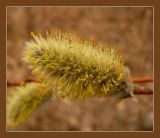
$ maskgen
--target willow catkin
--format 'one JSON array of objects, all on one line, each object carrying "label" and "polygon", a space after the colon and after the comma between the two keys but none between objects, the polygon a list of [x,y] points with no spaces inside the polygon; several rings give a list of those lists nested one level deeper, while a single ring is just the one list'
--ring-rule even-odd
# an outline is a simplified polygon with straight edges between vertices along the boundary
[{"label": "willow catkin", "polygon": [[[50,33],[46,33],[46,37],[42,37],[41,34],[32,34],[33,40],[26,43],[25,57],[24,58],[26,62],[33,66],[33,74],[35,74],[38,79],[42,80],[43,83],[48,86],[47,89],[56,89],[53,94],[59,97],[67,98],[72,100],[75,99],[83,99],[87,97],[103,96],[112,95],[121,95],[121,97],[128,95],[133,92],[132,82],[130,81],[130,77],[124,66],[124,62],[122,56],[112,47],[105,47],[100,44],[92,42],[88,40],[82,40],[77,36],[73,34],[66,32],[58,31],[54,31]],[[123,91],[119,91],[123,89]]]},{"label": "willow catkin", "polygon": [[25,123],[28,118],[37,107],[44,102],[50,97],[51,97],[52,93],[51,91],[46,91],[46,86],[42,85],[43,84],[33,83],[29,83],[25,85],[17,87],[9,88],[8,91],[10,95],[7,99],[7,127],[10,128],[14,128]]}]

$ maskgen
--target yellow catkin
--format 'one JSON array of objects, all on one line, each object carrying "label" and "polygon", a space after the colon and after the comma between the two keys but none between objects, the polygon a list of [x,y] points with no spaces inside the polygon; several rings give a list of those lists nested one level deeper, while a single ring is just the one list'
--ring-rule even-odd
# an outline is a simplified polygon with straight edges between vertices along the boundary
[{"label": "yellow catkin", "polygon": [[7,101],[7,126],[8,128],[12,128],[16,127],[25,123],[28,118],[32,113],[39,105],[45,101],[50,97],[51,97],[51,91],[46,91],[46,86],[41,85],[43,84],[33,83],[29,83],[22,86],[9,88],[8,91],[9,95]]},{"label": "yellow catkin", "polygon": [[48,89],[56,89],[53,94],[59,97],[67,98],[72,100],[77,99],[83,99],[87,97],[103,96],[112,95],[117,92],[117,91],[125,80],[124,75],[124,70],[123,59],[121,55],[117,51],[115,48],[92,42],[92,41],[80,39],[77,35],[71,33],[60,31],[53,31],[45,34],[47,35],[42,38],[41,34],[36,34],[32,33],[33,38],[34,39],[26,43],[26,47],[24,55],[24,59],[28,64],[32,65],[33,70],[33,74],[39,79],[46,85]]}]

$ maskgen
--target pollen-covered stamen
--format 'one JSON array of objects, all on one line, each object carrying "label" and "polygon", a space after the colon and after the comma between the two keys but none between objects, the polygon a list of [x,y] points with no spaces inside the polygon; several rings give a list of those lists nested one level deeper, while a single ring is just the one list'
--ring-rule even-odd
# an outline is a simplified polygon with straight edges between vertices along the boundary
[{"label": "pollen-covered stamen", "polygon": [[124,78],[123,75],[123,59],[114,48],[110,47],[102,48],[101,44],[97,44],[87,40],[81,40],[80,38],[73,34],[60,31],[56,31],[46,34],[46,38],[40,35],[36,35],[32,34],[34,39],[34,40],[27,43],[25,54],[25,60],[33,66],[33,73],[47,85],[49,89],[54,89],[56,88],[61,90],[55,93],[56,96],[62,96],[71,99],[82,99],[86,97],[101,96],[106,95],[110,95],[110,93],[116,90],[121,83]]}]

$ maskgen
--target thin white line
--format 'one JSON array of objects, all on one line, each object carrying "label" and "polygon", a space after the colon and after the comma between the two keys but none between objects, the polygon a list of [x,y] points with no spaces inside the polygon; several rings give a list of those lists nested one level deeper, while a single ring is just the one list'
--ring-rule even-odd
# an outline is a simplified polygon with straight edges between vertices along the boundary
[{"label": "thin white line", "polygon": [[[7,66],[7,8],[9,7],[6,7],[6,110],[7,108],[7,69],[8,71]],[[6,125],[5,123],[6,127],[6,131],[7,129],[7,109],[5,113],[6,113]]]},{"label": "thin white line", "polygon": [[98,6],[78,6],[74,5],[76,6],[6,6],[9,7],[154,7],[154,5],[150,6],[145,5],[147,6],[133,6],[135,5],[131,6],[117,6],[119,5],[115,6],[100,6],[102,5]]},{"label": "thin white line", "polygon": [[47,133],[45,132],[49,133],[47,132],[52,133],[57,132],[62,133],[60,132],[70,133],[75,132],[78,133],[82,133],[80,132],[85,133],[83,132],[88,133],[99,133],[104,132],[108,133],[109,132],[114,132],[112,133],[119,132],[117,133],[121,132],[120,133],[126,132],[129,133],[127,132],[132,133],[132,132],[141,133],[145,133],[143,132],[148,133],[152,133],[155,131],[106,131],[108,130],[104,131],[56,131],[52,130],[54,131],[5,131],[8,133],[19,133],[23,132],[21,133],[26,132],[33,133],[31,132],[36,133],[34,132],[38,133],[36,132],[42,132]]},{"label": "thin white line", "polygon": [[[12,7],[152,7],[153,9],[153,77],[154,75],[154,6],[6,6],[6,91],[7,89],[7,8]],[[106,131],[108,130],[104,131],[53,131],[55,130],[51,131],[11,131],[9,130],[8,132],[7,127],[7,122],[6,125],[6,132],[11,133],[9,132],[14,133],[12,132],[16,133],[19,132],[17,133],[22,132],[22,133],[25,132],[32,132],[30,133],[35,132],[54,132],[52,133],[57,132],[70,132],[68,133],[76,132],[80,133],[81,132],[93,132],[91,133],[98,132],[135,132],[142,133],[140,132],[153,133],[154,131],[154,127],[155,121],[153,118],[153,130],[151,131]],[[154,103],[155,105],[154,98],[154,79],[153,82],[153,114],[154,112]],[[7,91],[6,93],[6,106],[7,104]],[[7,116],[7,111],[6,110],[6,114]],[[6,118],[6,123],[7,121],[7,117]]]},{"label": "thin white line", "polygon": [[152,56],[153,60],[152,58],[153,62],[152,60],[153,64],[153,70],[152,68],[153,72],[153,75],[152,73],[153,77],[153,114],[154,114],[153,117],[153,130],[155,133],[155,112],[154,112],[155,110],[155,106],[154,95],[155,97],[154,89],[154,85],[155,87],[154,82],[154,77],[155,79],[154,74],[154,5],[153,7],[153,35],[152,33],[153,37],[152,35],[153,47],[153,58]]}]

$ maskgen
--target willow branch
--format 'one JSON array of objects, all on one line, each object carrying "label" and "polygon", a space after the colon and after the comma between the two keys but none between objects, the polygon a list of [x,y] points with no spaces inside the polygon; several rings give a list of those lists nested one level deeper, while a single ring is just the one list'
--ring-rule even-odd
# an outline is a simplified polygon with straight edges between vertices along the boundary
[{"label": "willow branch", "polygon": [[137,87],[139,88],[135,87],[134,92],[135,95],[153,95],[153,90],[149,89],[150,88],[141,87]]},{"label": "willow branch", "polygon": [[133,77],[133,82],[136,83],[140,83],[153,82],[153,78],[151,77],[135,77],[134,79]]},{"label": "willow branch", "polygon": [[[41,83],[41,82],[35,79],[31,78],[25,80],[24,81],[16,80],[11,80],[13,81],[9,80],[7,82],[7,86],[10,87],[15,86],[19,86],[23,84],[32,82]],[[136,95],[153,95],[153,90],[152,90],[148,88],[143,87],[139,87],[135,86],[134,93]],[[133,82],[136,83],[141,83],[152,82],[153,80],[153,78],[149,77],[136,77],[138,78],[133,78]]]}]

